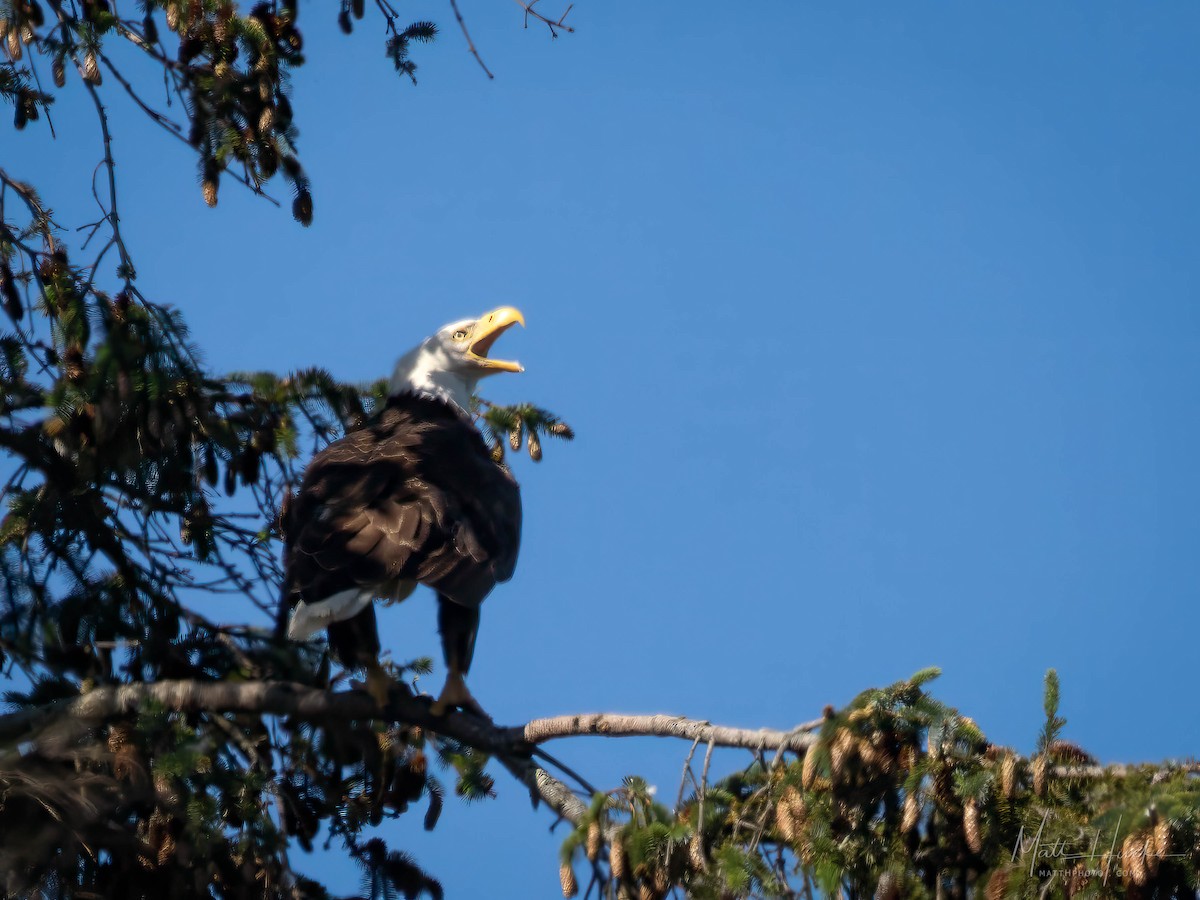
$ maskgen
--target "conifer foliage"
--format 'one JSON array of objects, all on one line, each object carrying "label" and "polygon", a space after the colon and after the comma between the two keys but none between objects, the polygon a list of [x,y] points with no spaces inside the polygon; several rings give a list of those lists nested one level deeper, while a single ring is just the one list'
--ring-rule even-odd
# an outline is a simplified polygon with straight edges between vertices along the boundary
[{"label": "conifer foliage", "polygon": [[[94,102],[101,154],[96,193],[104,214],[73,247],[38,189],[0,167],[0,668],[6,688],[0,719],[0,897],[325,898],[330,890],[298,873],[296,858],[320,845],[342,847],[362,868],[362,896],[442,897],[437,877],[373,830],[384,820],[414,813],[432,830],[450,792],[473,800],[495,793],[491,769],[504,768],[570,825],[556,864],[563,895],[626,897],[1185,897],[1197,891],[1199,791],[1196,766],[1102,767],[1063,739],[1056,677],[1046,680],[1045,727],[1031,759],[990,744],[977,726],[925,692],[935,670],[860,697],[808,726],[773,736],[660,717],[569,717],[505,729],[458,714],[432,718],[427,700],[402,687],[383,711],[334,670],[320,648],[289,643],[275,629],[283,509],[309,455],[328,441],[369,421],[383,400],[384,385],[347,386],[320,369],[216,375],[204,369],[180,313],[143,295],[122,232],[106,102],[130,102],[195,153],[202,198],[215,206],[226,181],[262,194],[274,178],[291,186],[294,219],[307,226],[314,216],[313,189],[299,159],[287,75],[305,59],[295,0],[260,3],[246,10],[231,0],[141,0],[135,15],[107,0],[0,0],[0,90],[17,132],[49,117],[56,89],[76,77]],[[676,804],[669,807],[642,778],[600,793],[539,749],[546,740],[617,733],[694,737]],[[479,401],[478,420],[499,463],[509,451],[542,459],[544,438],[572,439],[568,424],[531,404],[500,408]],[[388,0],[376,0],[385,31],[384,62],[415,83],[415,53],[438,32],[432,22],[403,23]],[[119,63],[131,51],[155,62],[187,116],[178,122],[154,108]],[[1074,847],[1083,836],[1100,838],[1091,856],[1041,858],[1030,836],[1039,824]],[[749,765],[720,777],[710,769],[715,746],[749,750]],[[346,0],[328,19],[349,34],[368,12],[364,0]],[[221,595],[242,603],[244,624],[222,624],[209,610]],[[524,14],[556,36],[572,28],[521,1]],[[428,659],[391,665],[401,684],[429,670]],[[484,65],[452,0],[469,51]]]},{"label": "conifer foliage", "polygon": [[618,896],[661,899],[675,890],[695,898],[761,897],[934,898],[1192,898],[1200,885],[1200,781],[1196,765],[1100,767],[1086,752],[1058,736],[1066,721],[1058,716],[1058,679],[1053,669],[1046,678],[1046,723],[1032,759],[988,742],[978,725],[925,692],[938,670],[929,668],[889,688],[866,690],[842,710],[828,709],[822,719],[803,728],[788,749],[755,753],[748,767],[712,782],[688,765],[675,808],[664,806],[640,778],[630,777],[620,789],[597,795],[562,846],[563,895],[574,896],[577,868]]},{"label": "conifer foliage", "polygon": [[[341,385],[323,370],[214,376],[201,365],[181,314],[144,296],[121,230],[118,184],[106,103],[130,102],[194,151],[203,201],[216,206],[225,179],[260,193],[273,177],[291,185],[294,217],[306,226],[314,217],[311,187],[297,153],[287,73],[305,61],[295,0],[241,7],[226,0],[152,0],[119,9],[107,0],[0,0],[0,98],[12,106],[16,131],[49,118],[56,89],[77,77],[96,107],[99,162],[96,197],[104,212],[74,248],[38,189],[0,168],[0,449],[0,663],[8,712],[0,731],[0,894],[96,897],[325,897],[326,889],[294,872],[288,854],[312,849],[318,839],[342,844],[363,868],[365,893],[373,897],[441,895],[440,884],[414,861],[369,833],[381,820],[416,810],[430,829],[438,822],[448,784],[467,797],[487,795],[492,785],[476,749],[405,723],[217,709],[145,698],[89,719],[62,713],[64,705],[122,687],[219,685],[287,684],[292,689],[336,690],[325,654],[280,639],[272,625],[278,600],[281,509],[313,449],[369,420],[383,398],[383,385]],[[187,117],[177,122],[153,107],[121,67],[133,52],[151,59]],[[388,59],[408,78],[414,74],[413,47],[435,37],[431,22],[398,27],[396,11],[382,1]],[[205,609],[219,595],[241,598],[249,625],[218,625]],[[392,666],[399,679],[428,670],[427,660]],[[361,19],[365,6],[355,1],[342,13]]]}]

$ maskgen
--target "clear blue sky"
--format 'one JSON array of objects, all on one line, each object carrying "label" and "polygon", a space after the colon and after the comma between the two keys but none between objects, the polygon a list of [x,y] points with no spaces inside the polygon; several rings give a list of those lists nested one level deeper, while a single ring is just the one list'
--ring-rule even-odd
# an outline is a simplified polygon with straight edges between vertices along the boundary
[{"label": "clear blue sky", "polygon": [[[543,464],[519,463],[527,521],[518,576],[487,601],[471,685],[499,722],[581,710],[675,712],[731,724],[786,727],[928,664],[945,668],[936,692],[976,719],[991,739],[1029,751],[1040,723],[1041,675],[1052,665],[1062,674],[1066,734],[1106,760],[1158,759],[1200,753],[1194,703],[1200,611],[1200,165],[1200,8],[1190,4],[670,3],[578,1],[575,33],[553,42],[512,4],[459,0],[495,82],[471,60],[444,3],[404,7],[443,25],[437,45],[418,49],[419,88],[391,76],[378,22],[342,38],[328,8],[301,4],[310,62],[295,79],[301,154],[315,182],[316,224],[310,229],[226,182],[217,211],[204,208],[188,152],[138,121],[117,85],[104,85],[117,116],[125,225],[147,295],[182,306],[214,370],[325,365],[343,379],[375,379],[406,349],[441,323],[510,302],[526,312],[528,331],[506,335],[499,354],[521,358],[528,372],[488,382],[493,400],[532,400],[563,414],[580,435],[573,446],[550,445]],[[555,895],[558,839],[503,771],[496,771],[501,800],[471,809],[452,803],[432,837],[412,815],[383,829],[445,881],[450,897]],[[87,185],[101,145],[77,91],[62,98],[56,143],[40,128],[3,133],[0,159],[13,175],[38,182],[66,225],[94,220]],[[589,741],[552,748],[603,787],[642,771],[672,800],[686,745]],[[385,616],[385,643],[399,658],[438,653],[432,601],[420,595]],[[351,891],[355,874],[345,859],[319,855],[302,864]]]}]

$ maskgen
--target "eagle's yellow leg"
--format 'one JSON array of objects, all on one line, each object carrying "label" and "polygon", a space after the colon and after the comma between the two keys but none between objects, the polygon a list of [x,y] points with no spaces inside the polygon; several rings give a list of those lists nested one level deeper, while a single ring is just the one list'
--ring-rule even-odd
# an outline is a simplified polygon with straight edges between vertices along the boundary
[{"label": "eagle's yellow leg", "polygon": [[376,701],[381,708],[386,707],[390,690],[394,682],[376,659],[366,665],[366,680],[365,689]]}]

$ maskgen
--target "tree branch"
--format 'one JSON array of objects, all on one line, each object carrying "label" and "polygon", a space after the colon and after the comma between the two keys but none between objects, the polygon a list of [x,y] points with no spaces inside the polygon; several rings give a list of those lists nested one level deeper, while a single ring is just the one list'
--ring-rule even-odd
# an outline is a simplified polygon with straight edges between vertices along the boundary
[{"label": "tree branch", "polygon": [[439,718],[430,713],[428,700],[413,698],[394,698],[382,715],[371,696],[361,691],[331,692],[290,682],[265,681],[236,683],[169,680],[160,682],[98,687],[80,696],[0,716],[0,742],[35,739],[35,733],[55,719],[66,717],[85,725],[135,713],[149,702],[178,712],[232,712],[296,716],[300,718],[345,720],[381,718],[427,728],[490,753],[517,752],[521,749],[509,736],[509,731],[460,712]]},{"label": "tree branch", "polygon": [[815,732],[825,720],[819,719],[804,723],[789,731],[762,729],[755,730],[713,725],[705,721],[665,715],[629,715],[601,713],[595,714],[561,716],[534,720],[512,731],[515,739],[518,734],[522,740],[535,745],[556,738],[590,735],[613,737],[646,736],[667,737],[706,742],[719,746],[754,750],[773,749],[804,750],[816,741]]},{"label": "tree branch", "polygon": [[[433,716],[428,698],[394,694],[382,712],[368,694],[358,690],[333,692],[289,682],[269,681],[238,683],[180,680],[98,687],[80,696],[0,716],[0,743],[37,741],[39,733],[51,725],[68,721],[83,729],[109,719],[133,714],[149,703],[177,712],[242,713],[296,717],[313,720],[350,720],[381,719],[421,727],[497,756],[510,773],[529,788],[536,802],[539,798],[564,818],[577,824],[587,812],[587,805],[570,788],[535,764],[531,757],[535,746],[549,740],[585,736],[628,737],[667,737],[707,743],[704,780],[713,746],[760,751],[770,749],[802,753],[815,744],[823,718],[804,723],[791,730],[746,729],[714,725],[706,721],[663,715],[586,714],[535,719],[522,726],[502,727],[465,713]],[[1092,777],[1132,774],[1136,768],[1119,765],[1110,767],[1091,766],[1059,767],[1058,776]]]}]

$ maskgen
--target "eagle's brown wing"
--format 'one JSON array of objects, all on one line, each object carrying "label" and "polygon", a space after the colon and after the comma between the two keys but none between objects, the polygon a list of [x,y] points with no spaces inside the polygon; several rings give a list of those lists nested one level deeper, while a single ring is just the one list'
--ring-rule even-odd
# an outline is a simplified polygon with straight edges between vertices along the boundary
[{"label": "eagle's brown wing", "polygon": [[[285,598],[283,617],[300,598],[311,604],[348,589],[368,589],[381,596],[391,593],[398,581],[416,581],[430,586],[457,604],[476,607],[497,583],[511,578],[519,549],[521,512],[519,489],[507,470],[493,462],[478,431],[442,402],[409,396],[392,400],[377,422],[329,445],[312,459],[288,515],[285,556]],[[369,606],[359,617],[338,625],[354,631],[353,642],[371,642],[375,615]],[[338,652],[344,663],[352,664],[346,653]]]}]

